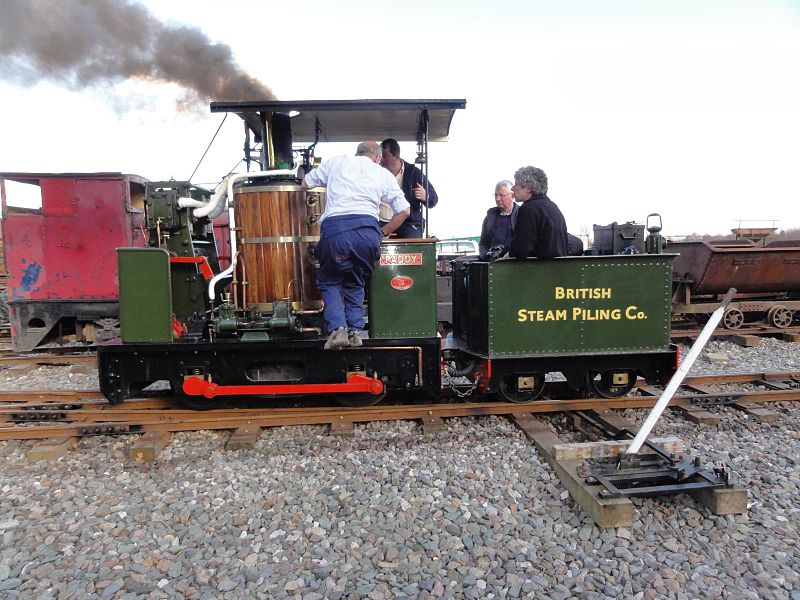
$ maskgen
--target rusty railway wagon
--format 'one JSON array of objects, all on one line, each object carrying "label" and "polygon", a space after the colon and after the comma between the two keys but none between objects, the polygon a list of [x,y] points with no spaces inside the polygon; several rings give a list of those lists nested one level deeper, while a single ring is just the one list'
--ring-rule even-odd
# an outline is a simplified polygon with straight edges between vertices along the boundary
[{"label": "rusty railway wagon", "polygon": [[[440,337],[437,326],[435,238],[385,240],[369,287],[368,336],[362,347],[325,351],[321,298],[315,286],[315,245],[319,237],[319,218],[325,206],[325,189],[303,191],[300,176],[313,164],[313,151],[320,140],[353,142],[370,137],[417,141],[421,164],[427,165],[427,142],[446,140],[455,111],[466,106],[463,100],[214,103],[211,110],[237,112],[262,150],[258,156],[246,155],[261,170],[232,177],[214,197],[219,203],[171,203],[170,221],[180,230],[231,205],[233,266],[213,274],[188,237],[150,235],[148,248],[119,248],[121,339],[98,346],[101,390],[112,403],[121,403],[155,381],[168,381],[180,402],[195,409],[215,408],[236,397],[254,397],[266,402],[280,397],[331,398],[350,406],[375,404],[387,396],[402,398],[439,398],[450,393],[496,394],[511,402],[529,402],[542,395],[547,374],[560,373],[568,386],[594,396],[616,397],[627,393],[640,375],[653,384],[664,384],[677,368],[677,349],[669,343],[672,255],[586,256],[539,260],[459,261],[452,272],[453,336]],[[286,171],[274,167],[283,163],[296,166]]]},{"label": "rusty railway wagon", "polygon": [[717,242],[669,242],[667,251],[677,254],[673,267],[673,312],[675,316],[704,322],[717,307],[720,299],[730,287],[736,288],[738,293],[726,310],[722,323],[727,329],[738,329],[746,323],[760,322],[779,328],[785,328],[797,323],[800,312],[800,241],[783,241],[761,247],[748,240],[725,240]]}]

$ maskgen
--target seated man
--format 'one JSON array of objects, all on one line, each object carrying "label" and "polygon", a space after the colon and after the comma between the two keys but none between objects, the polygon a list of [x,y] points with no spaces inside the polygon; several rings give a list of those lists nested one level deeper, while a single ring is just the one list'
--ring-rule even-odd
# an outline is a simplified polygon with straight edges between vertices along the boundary
[{"label": "seated man", "polygon": [[326,207],[321,217],[320,239],[316,247],[320,265],[317,282],[324,304],[323,316],[330,335],[324,349],[337,349],[362,346],[362,341],[358,331],[363,330],[366,316],[364,306],[365,288],[380,254],[380,246],[382,235],[378,220],[379,204],[384,201],[392,208],[393,216],[383,228],[385,234],[392,233],[405,219],[411,210],[394,178],[379,165],[381,154],[380,146],[375,141],[366,141],[359,144],[355,156],[336,156],[322,162],[320,166],[306,174],[301,184],[304,189],[327,185]]},{"label": "seated man", "polygon": [[[424,236],[425,227],[421,207],[424,202],[429,209],[435,207],[438,202],[438,197],[435,190],[419,168],[405,161],[400,158],[400,147],[396,139],[388,138],[381,143],[382,155],[381,163],[396,179],[398,184],[404,192],[406,201],[410,204],[410,215],[395,233],[400,238],[418,238]],[[386,209],[382,209],[381,222],[385,221],[389,214]]]},{"label": "seated man", "polygon": [[491,260],[499,258],[507,252],[511,244],[512,237],[516,226],[519,208],[514,202],[514,195],[511,189],[513,185],[509,180],[502,180],[496,184],[494,197],[496,206],[488,210],[483,222],[479,244],[480,260],[486,260],[490,249],[498,249],[492,253]]},{"label": "seated man", "polygon": [[547,196],[548,184],[546,174],[540,169],[530,166],[525,166],[516,171],[513,189],[516,200],[522,202],[511,244],[510,255],[515,258],[525,258],[530,257],[549,258],[568,255],[568,236],[565,220],[560,210]]}]

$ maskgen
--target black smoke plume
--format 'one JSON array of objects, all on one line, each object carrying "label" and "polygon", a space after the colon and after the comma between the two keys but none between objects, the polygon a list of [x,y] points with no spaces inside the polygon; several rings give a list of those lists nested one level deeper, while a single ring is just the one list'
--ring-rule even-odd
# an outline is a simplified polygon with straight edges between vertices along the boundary
[{"label": "black smoke plume", "polygon": [[228,45],[211,42],[203,32],[194,27],[160,22],[143,6],[127,0],[0,0],[0,76],[18,83],[29,84],[44,80],[58,83],[74,90],[115,83],[132,77],[175,83],[188,90],[190,100],[202,103],[212,100],[242,101],[275,98],[269,88],[248,75],[238,66]]}]

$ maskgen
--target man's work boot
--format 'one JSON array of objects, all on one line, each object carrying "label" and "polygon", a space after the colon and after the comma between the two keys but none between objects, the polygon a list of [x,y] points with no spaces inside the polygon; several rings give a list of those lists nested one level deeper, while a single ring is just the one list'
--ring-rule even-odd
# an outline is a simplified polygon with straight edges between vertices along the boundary
[{"label": "man's work boot", "polygon": [[363,344],[363,342],[359,332],[354,330],[354,331],[349,332],[348,336],[349,340],[349,346],[352,348],[361,347]]},{"label": "man's work boot", "polygon": [[329,350],[335,349],[338,350],[350,346],[350,340],[349,342],[347,331],[345,327],[340,327],[332,331],[324,346],[324,349]]}]

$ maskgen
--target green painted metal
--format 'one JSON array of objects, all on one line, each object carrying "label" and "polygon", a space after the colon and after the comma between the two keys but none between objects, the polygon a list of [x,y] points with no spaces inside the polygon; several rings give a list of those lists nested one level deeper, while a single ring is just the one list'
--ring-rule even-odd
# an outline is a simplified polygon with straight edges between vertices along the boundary
[{"label": "green painted metal", "polygon": [[669,346],[671,303],[672,255],[642,255],[568,257],[551,260],[503,260],[492,263],[475,262],[469,265],[470,289],[470,348],[491,358],[504,358],[543,355],[661,351]]},{"label": "green painted metal", "polygon": [[163,343],[172,341],[172,309],[169,254],[164,250],[156,248],[117,248],[119,275],[121,335],[123,342],[156,342]]},{"label": "green painted metal", "polygon": [[384,241],[381,247],[381,258],[373,273],[370,285],[369,308],[369,326],[371,338],[435,337],[437,333],[436,294],[436,254],[434,242],[396,242]]},{"label": "green painted metal", "polygon": [[[151,243],[167,250],[175,257],[193,257],[206,254],[212,269],[218,271],[218,263],[211,230],[212,226],[207,220],[196,221],[191,218],[191,210],[179,208],[178,198],[185,197],[207,201],[211,191],[194,186],[189,182],[164,181],[147,183],[145,201]],[[172,304],[174,313],[179,321],[184,321],[194,314],[201,314],[209,308],[206,291],[206,283],[196,264],[183,264],[177,263],[171,265],[172,277]]]},{"label": "green painted metal", "polygon": [[173,311],[179,321],[184,321],[194,314],[203,314],[208,306],[207,294],[206,289],[208,285],[195,264],[171,264],[172,298]]}]

